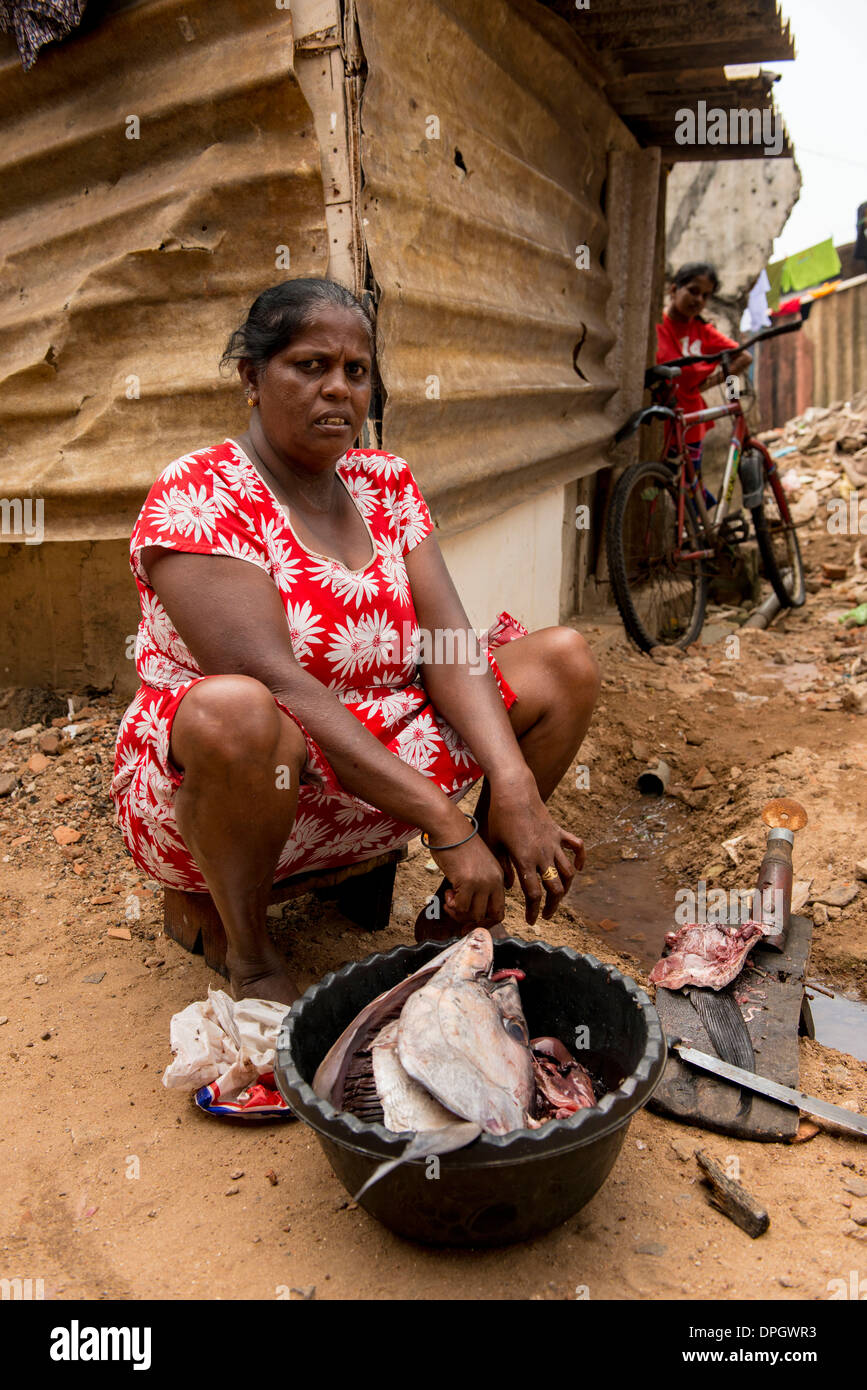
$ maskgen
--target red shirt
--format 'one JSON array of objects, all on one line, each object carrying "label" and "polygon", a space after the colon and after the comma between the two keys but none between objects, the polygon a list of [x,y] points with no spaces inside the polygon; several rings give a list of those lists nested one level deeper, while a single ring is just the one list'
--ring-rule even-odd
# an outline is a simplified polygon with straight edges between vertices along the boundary
[{"label": "red shirt", "polygon": [[[658,365],[682,356],[710,353],[737,348],[738,344],[721,333],[711,324],[698,317],[694,318],[683,324],[675,324],[667,313],[656,327],[658,344],[656,359]],[[719,364],[699,363],[692,367],[683,367],[676,383],[677,403],[686,414],[705,409],[706,403],[699,390],[700,386]],[[713,421],[692,425],[685,434],[689,443],[698,443],[713,426]]]}]

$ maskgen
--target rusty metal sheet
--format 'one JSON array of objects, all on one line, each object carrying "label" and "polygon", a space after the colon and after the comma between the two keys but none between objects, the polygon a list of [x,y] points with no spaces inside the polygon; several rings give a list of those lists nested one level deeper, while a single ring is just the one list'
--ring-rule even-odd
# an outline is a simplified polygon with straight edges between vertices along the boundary
[{"label": "rusty metal sheet", "polygon": [[[605,359],[615,340],[609,306],[613,286],[603,263],[609,234],[603,204],[609,150],[637,148],[597,87],[569,56],[571,37],[563,25],[564,45],[551,37],[552,15],[541,30],[522,9],[499,0],[480,6],[473,1],[355,0],[368,74],[362,105],[362,217],[372,271],[380,291],[378,322],[380,365],[385,390],[384,445],[407,456],[422,482],[442,535],[458,532],[542,491],[601,467],[614,426],[604,409],[619,383]],[[576,247],[588,246],[589,268],[576,268]]]},{"label": "rusty metal sheet", "polygon": [[0,59],[0,162],[4,193],[0,214],[0,411],[3,421],[0,485],[3,495],[42,496],[47,540],[127,536],[145,492],[158,471],[175,456],[241,428],[245,415],[237,382],[220,381],[217,364],[229,333],[259,290],[287,275],[326,273],[328,244],[319,149],[313,120],[293,70],[292,19],[287,9],[245,0],[144,0],[110,12],[96,29],[43,54],[26,76],[8,48]]}]

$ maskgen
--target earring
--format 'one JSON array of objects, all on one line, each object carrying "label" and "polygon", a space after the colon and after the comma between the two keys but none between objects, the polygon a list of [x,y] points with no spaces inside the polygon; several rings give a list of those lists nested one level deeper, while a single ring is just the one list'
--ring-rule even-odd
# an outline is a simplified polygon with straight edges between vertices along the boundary
[{"label": "earring", "polygon": [[254,397],[248,394],[247,399],[247,405],[252,408],[256,403]]}]

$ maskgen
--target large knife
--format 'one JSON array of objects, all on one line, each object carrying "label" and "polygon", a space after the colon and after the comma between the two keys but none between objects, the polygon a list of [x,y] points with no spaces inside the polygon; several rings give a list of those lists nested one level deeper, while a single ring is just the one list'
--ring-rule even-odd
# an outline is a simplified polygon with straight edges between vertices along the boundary
[{"label": "large knife", "polygon": [[799,1091],[674,1041],[670,1046],[683,1061],[734,1083],[769,1097],[806,1113],[831,1122],[856,1134],[863,1138],[867,1137],[867,1116],[804,1094]]}]

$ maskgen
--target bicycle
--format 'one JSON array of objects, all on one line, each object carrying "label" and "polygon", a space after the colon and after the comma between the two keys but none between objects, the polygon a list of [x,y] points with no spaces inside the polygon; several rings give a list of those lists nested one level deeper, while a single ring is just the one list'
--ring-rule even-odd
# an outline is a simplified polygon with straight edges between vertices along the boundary
[{"label": "bicycle", "polygon": [[[744,508],[751,516],[765,575],[782,607],[801,607],[806,597],[803,565],[795,526],[775,463],[763,444],[751,437],[736,387],[728,369],[732,358],[758,341],[800,329],[801,320],[759,332],[735,348],[711,354],[682,357],[651,368],[645,374],[645,388],[650,389],[655,403],[634,413],[614,437],[618,443],[634,434],[644,421],[663,419],[665,430],[662,458],[630,465],[615,483],[608,516],[607,541],[609,572],[616,602],[629,637],[643,650],[666,645],[685,648],[698,639],[704,622],[710,570],[726,549],[744,544],[751,533],[745,512],[730,513],[736,480],[740,478]],[[734,425],[718,502],[709,506],[684,437],[694,423],[731,417]],[[719,362],[736,391],[728,403],[686,414],[674,403],[674,383],[682,368],[701,362]]]}]

